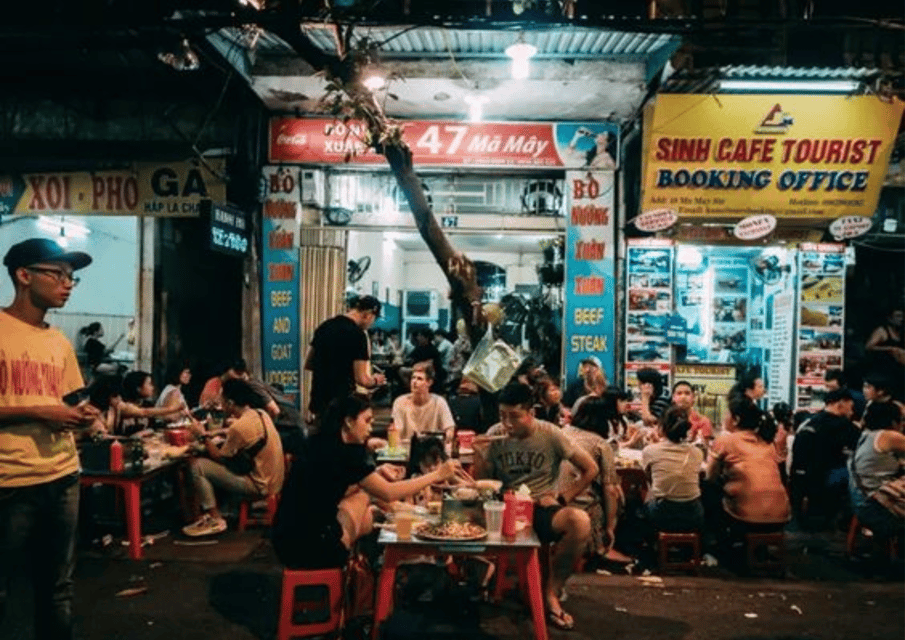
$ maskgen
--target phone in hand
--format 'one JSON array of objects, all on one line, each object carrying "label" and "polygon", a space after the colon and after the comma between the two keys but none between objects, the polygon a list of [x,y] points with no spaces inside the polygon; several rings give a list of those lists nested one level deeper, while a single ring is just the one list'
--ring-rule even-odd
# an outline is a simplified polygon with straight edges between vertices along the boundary
[{"label": "phone in hand", "polygon": [[65,395],[62,398],[63,403],[69,406],[76,406],[89,399],[89,393],[87,387],[82,388]]}]

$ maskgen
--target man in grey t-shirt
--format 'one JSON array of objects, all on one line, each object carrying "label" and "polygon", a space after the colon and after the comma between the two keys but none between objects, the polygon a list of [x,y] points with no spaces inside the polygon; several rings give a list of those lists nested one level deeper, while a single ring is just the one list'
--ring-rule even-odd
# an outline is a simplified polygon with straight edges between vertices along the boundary
[{"label": "man in grey t-shirt", "polygon": [[[551,624],[561,629],[573,629],[574,619],[561,608],[559,595],[578,558],[585,548],[591,533],[589,517],[584,510],[566,505],[587,488],[599,472],[597,465],[588,453],[576,446],[553,424],[535,419],[533,413],[533,392],[529,386],[519,383],[510,383],[501,392],[499,398],[500,422],[492,427],[486,436],[475,438],[475,477],[501,479],[506,490],[517,489],[522,483],[530,487],[535,506],[533,519],[534,529],[543,543],[557,542],[552,559],[552,569],[545,585],[545,604]],[[565,459],[570,462],[582,473],[577,482],[556,492],[560,465]],[[504,435],[505,439],[488,441],[486,437]]]}]

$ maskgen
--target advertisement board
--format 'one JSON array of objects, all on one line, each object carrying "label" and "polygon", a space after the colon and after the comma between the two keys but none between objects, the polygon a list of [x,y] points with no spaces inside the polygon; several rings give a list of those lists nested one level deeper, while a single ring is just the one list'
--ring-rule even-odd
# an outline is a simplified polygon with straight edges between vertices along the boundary
[{"label": "advertisement board", "polygon": [[842,368],[844,348],[845,274],[844,245],[827,243],[800,245],[799,262],[800,276],[799,313],[795,408],[815,410],[823,406],[822,396],[825,389],[824,377],[827,370]]},{"label": "advertisement board", "polygon": [[267,187],[262,219],[263,248],[262,253],[262,344],[264,378],[267,383],[281,386],[288,397],[300,405],[300,295],[299,250],[300,200],[298,172],[276,167],[265,167],[262,174]]},{"label": "advertisement board", "polygon": [[585,171],[581,172],[567,172],[566,181],[569,191],[565,254],[565,362],[565,371],[567,385],[577,379],[579,363],[585,358],[596,357],[601,363],[608,380],[615,380],[614,334],[615,326],[615,224],[613,212],[614,173],[610,171]]},{"label": "advertisement board", "polygon": [[199,216],[202,201],[206,199],[222,202],[226,201],[225,160],[211,159],[202,164],[187,162],[159,163],[137,163],[129,170],[82,172],[48,172],[0,176],[0,215],[100,215],[123,216],[190,217]]},{"label": "advertisement board", "polygon": [[[413,120],[404,122],[403,139],[412,151],[414,166],[441,166],[497,168],[519,167],[524,169],[581,168],[609,170],[617,168],[619,159],[619,125],[611,122],[561,122],[557,123],[430,121]],[[285,162],[319,164],[386,165],[386,158],[365,143],[366,129],[360,121],[344,123],[330,118],[307,118],[275,117],[270,120],[269,163]]]},{"label": "advertisement board", "polygon": [[844,215],[872,216],[877,206],[903,110],[903,102],[893,99],[887,102],[875,96],[814,95],[727,95],[662,94],[657,97],[643,158],[642,212],[666,208],[675,210],[681,218],[714,218],[739,220],[748,216],[769,215],[779,218],[830,221]]}]

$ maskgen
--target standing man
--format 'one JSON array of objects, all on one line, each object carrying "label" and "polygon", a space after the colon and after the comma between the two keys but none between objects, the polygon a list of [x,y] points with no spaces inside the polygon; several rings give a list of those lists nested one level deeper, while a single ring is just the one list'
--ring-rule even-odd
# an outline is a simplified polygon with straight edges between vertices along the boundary
[{"label": "standing man", "polygon": [[312,418],[322,415],[333,399],[347,396],[354,391],[356,384],[369,389],[373,389],[385,383],[385,377],[381,374],[371,374],[367,331],[380,315],[381,303],[374,296],[361,296],[352,300],[346,313],[327,320],[317,327],[305,359],[305,369],[313,372],[308,409]]},{"label": "standing man", "polygon": [[66,252],[51,239],[29,239],[12,246],[2,261],[14,283],[15,295],[11,305],[0,311],[0,637],[12,623],[13,607],[6,606],[11,582],[31,578],[34,589],[35,636],[41,640],[72,639],[73,574],[79,498],[79,461],[72,430],[90,425],[98,413],[85,402],[69,407],[62,399],[84,385],[72,345],[61,332],[48,326],[44,320],[48,309],[64,307],[78,280],[72,273],[91,263],[91,257],[82,252]]},{"label": "standing man", "polygon": [[[584,492],[599,473],[598,466],[586,451],[572,442],[557,425],[536,419],[533,414],[534,394],[530,386],[518,382],[509,384],[501,390],[499,398],[500,422],[490,428],[486,436],[502,435],[507,437],[490,441],[479,435],[475,440],[475,477],[502,480],[504,490],[515,490],[525,483],[530,489],[534,504],[533,527],[542,543],[557,542],[552,558],[551,570],[544,586],[546,608],[549,622],[561,630],[573,629],[574,620],[561,606],[560,593],[591,536],[591,526],[588,513],[580,508],[567,505]],[[557,489],[561,464],[566,459],[576,467],[579,475],[569,486]]]}]

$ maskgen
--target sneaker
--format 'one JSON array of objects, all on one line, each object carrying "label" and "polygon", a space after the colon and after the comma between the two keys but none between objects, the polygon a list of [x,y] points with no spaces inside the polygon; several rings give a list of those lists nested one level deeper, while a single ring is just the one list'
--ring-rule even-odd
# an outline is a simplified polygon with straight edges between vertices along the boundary
[{"label": "sneaker", "polygon": [[205,514],[192,524],[185,526],[182,530],[184,534],[190,537],[195,537],[218,534],[221,533],[227,529],[227,522],[222,518],[214,518],[208,514]]}]

